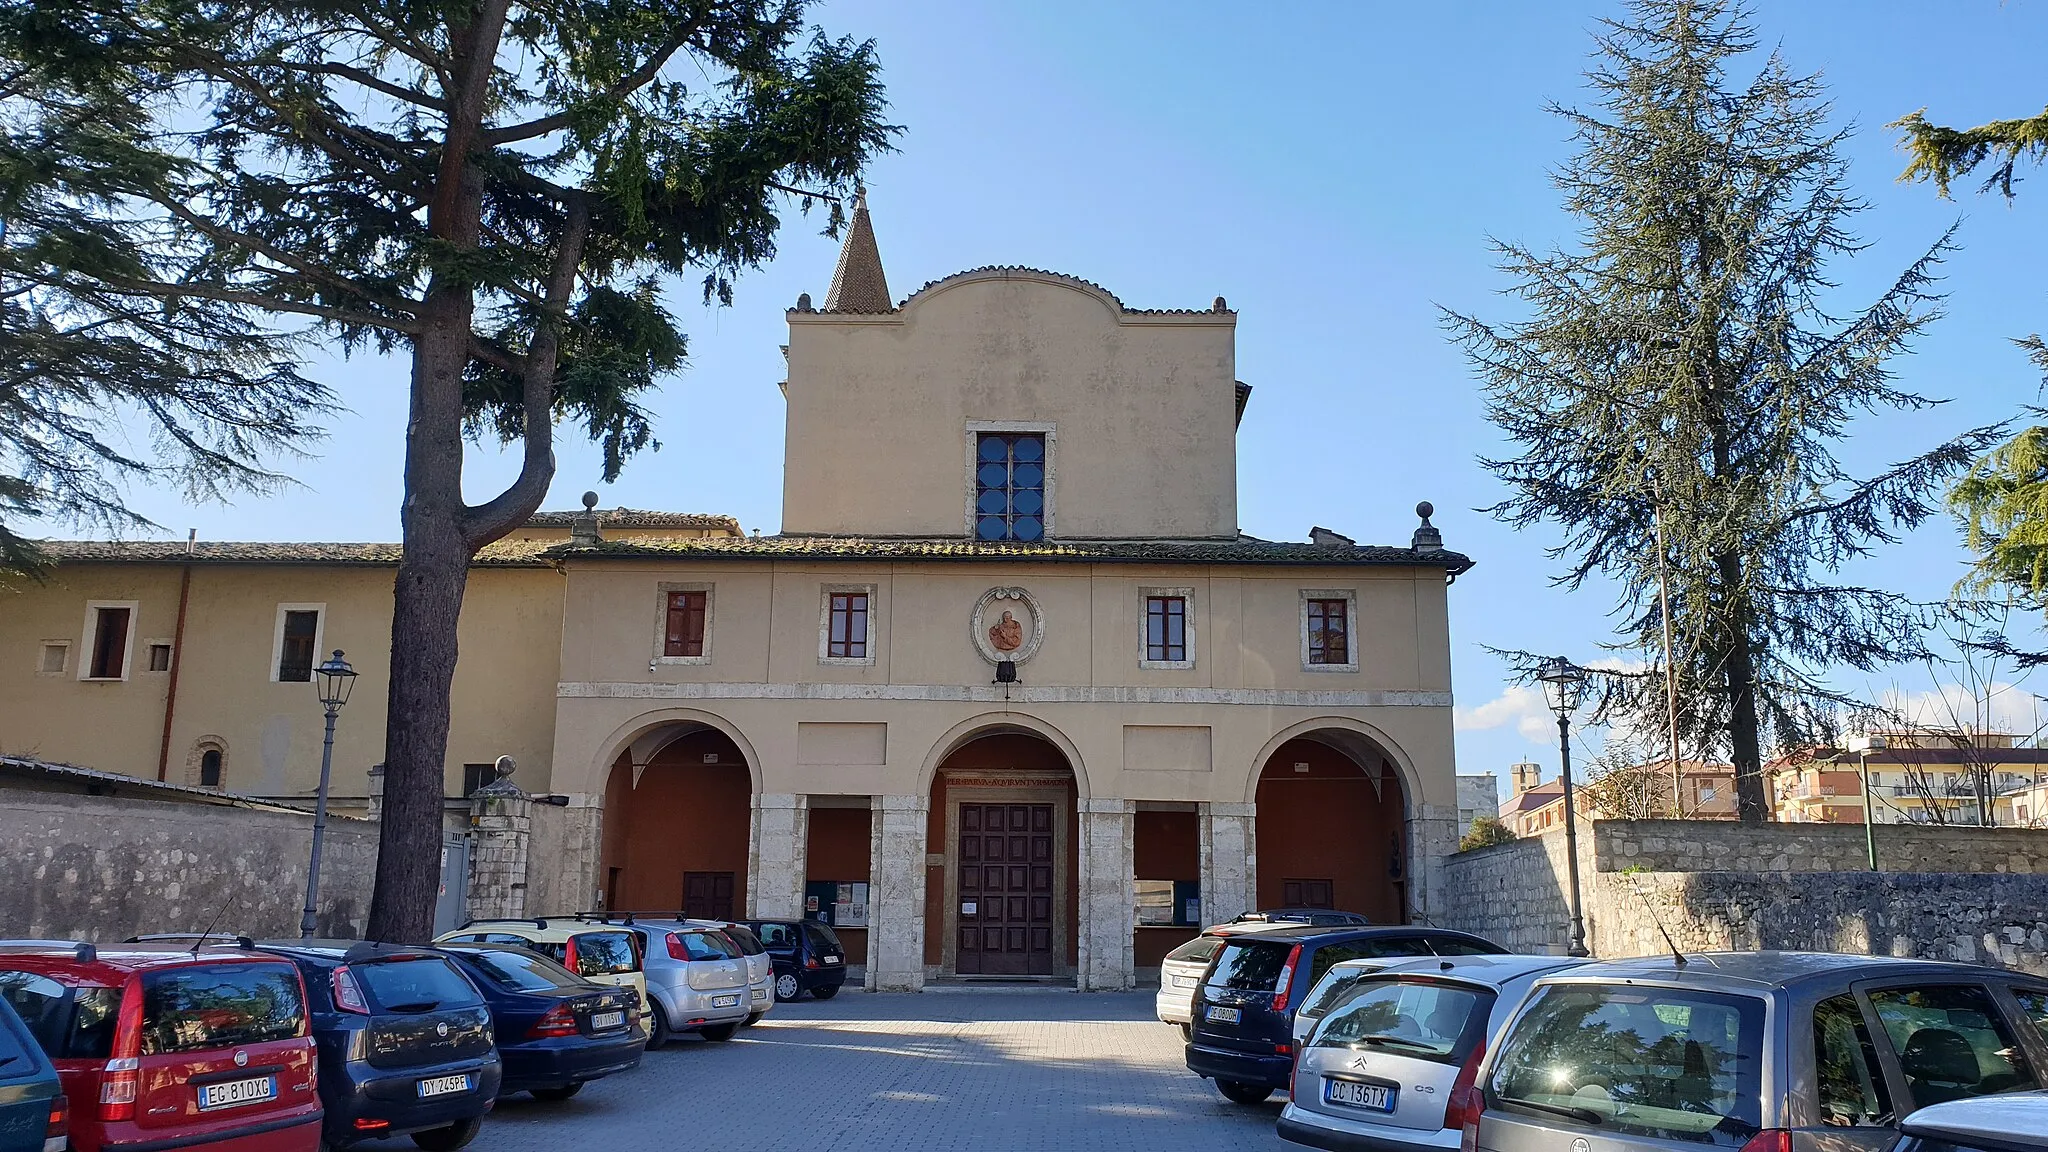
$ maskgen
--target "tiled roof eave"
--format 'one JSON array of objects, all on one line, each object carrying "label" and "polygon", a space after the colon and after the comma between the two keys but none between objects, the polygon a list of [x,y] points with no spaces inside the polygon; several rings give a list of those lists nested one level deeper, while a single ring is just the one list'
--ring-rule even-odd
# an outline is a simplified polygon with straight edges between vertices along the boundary
[{"label": "tiled roof eave", "polygon": [[1440,569],[1456,575],[1474,566],[1470,557],[1446,550],[1419,551],[1390,547],[1334,548],[1302,544],[1121,541],[1053,542],[1033,546],[988,544],[961,539],[884,539],[785,537],[659,541],[607,541],[594,545],[563,544],[550,549],[545,555],[554,560],[654,559],[853,562],[1198,564],[1309,567],[1402,567]]}]

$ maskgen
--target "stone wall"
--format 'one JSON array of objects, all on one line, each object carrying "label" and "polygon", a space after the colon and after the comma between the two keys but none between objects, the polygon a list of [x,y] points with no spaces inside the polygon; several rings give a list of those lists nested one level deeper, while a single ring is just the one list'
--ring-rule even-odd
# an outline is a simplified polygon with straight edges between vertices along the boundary
[{"label": "stone wall", "polygon": [[[135,934],[198,931],[217,921],[217,930],[261,937],[296,937],[304,899],[312,815],[246,807],[0,789],[0,936],[118,941]],[[326,834],[318,922],[323,936],[359,937],[367,915],[377,848],[377,825],[366,821],[330,816]]]},{"label": "stone wall", "polygon": [[[1793,824],[1746,828],[1728,821],[1592,821],[1581,826],[1580,865],[1587,944],[1595,956],[1647,955],[1666,950],[1665,933],[1682,950],[1793,949],[1967,960],[2048,973],[2048,830],[1881,826],[1878,830],[1879,873],[1868,870],[1862,826]],[[1562,952],[1569,942],[1568,877],[1562,831],[1452,856],[1445,864],[1449,901],[1440,923],[1486,936],[1519,952]]]}]

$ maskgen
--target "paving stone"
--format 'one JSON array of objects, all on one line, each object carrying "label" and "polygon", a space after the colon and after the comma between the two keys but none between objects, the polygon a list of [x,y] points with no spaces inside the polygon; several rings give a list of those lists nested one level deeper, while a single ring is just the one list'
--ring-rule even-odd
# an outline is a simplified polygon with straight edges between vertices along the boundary
[{"label": "paving stone", "polygon": [[[907,1152],[912,1149],[1026,1152],[1275,1149],[1291,1148],[1273,1133],[1281,1099],[1253,1109],[1232,1104],[1184,1068],[1179,1029],[1155,1021],[1152,992],[1079,994],[1067,990],[937,989],[914,995],[868,994],[850,988],[832,1001],[778,1005],[768,1018],[722,1045],[689,1040],[647,1054],[636,1071],[589,1084],[572,1100],[551,1105],[522,1096],[500,1102],[469,1152],[545,1152],[594,1147],[609,1152],[663,1152],[683,1145],[733,1152],[803,1149],[807,1152]],[[365,1144],[378,1152],[415,1152],[408,1140]]]}]

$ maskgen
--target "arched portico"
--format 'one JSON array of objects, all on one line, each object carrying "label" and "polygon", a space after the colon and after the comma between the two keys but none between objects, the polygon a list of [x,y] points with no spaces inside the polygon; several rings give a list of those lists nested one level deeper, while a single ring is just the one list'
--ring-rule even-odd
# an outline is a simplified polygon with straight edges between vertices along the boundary
[{"label": "arched portico", "polygon": [[1337,726],[1297,725],[1280,735],[1264,750],[1251,786],[1258,851],[1252,885],[1258,907],[1323,907],[1359,912],[1382,924],[1408,921],[1410,875],[1409,790],[1390,742],[1383,744],[1356,721]]},{"label": "arched portico", "polygon": [[759,763],[737,729],[721,718],[691,709],[670,709],[621,727],[606,744],[613,757],[601,775],[604,812],[598,881],[605,908],[723,919],[746,915],[752,868],[753,798],[758,793]]}]

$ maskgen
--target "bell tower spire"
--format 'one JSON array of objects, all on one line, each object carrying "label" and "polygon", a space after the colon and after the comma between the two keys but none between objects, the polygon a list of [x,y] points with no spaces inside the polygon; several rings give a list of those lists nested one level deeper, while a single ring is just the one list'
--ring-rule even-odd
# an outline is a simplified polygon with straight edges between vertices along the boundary
[{"label": "bell tower spire", "polygon": [[859,189],[846,235],[824,304],[824,311],[875,313],[893,311],[893,303],[886,281],[866,202],[864,189]]}]

